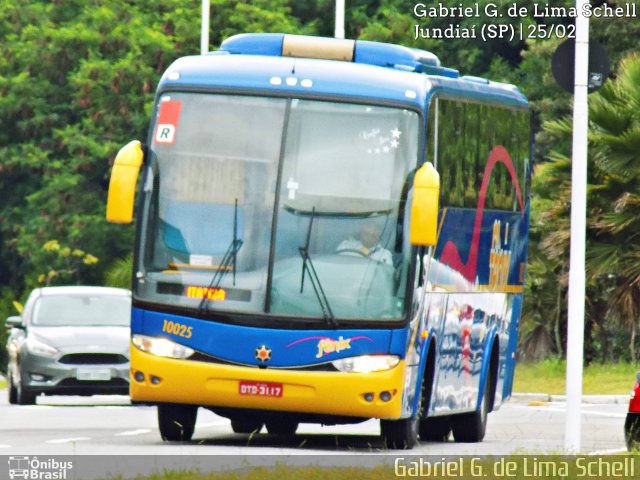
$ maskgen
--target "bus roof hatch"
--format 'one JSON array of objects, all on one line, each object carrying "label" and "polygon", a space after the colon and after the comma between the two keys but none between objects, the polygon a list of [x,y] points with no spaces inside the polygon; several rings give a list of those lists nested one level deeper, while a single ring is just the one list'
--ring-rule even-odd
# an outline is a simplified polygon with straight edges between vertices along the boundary
[{"label": "bus roof hatch", "polygon": [[236,54],[297,57],[344,61],[378,66],[453,78],[459,78],[458,70],[442,67],[437,56],[430,52],[398,45],[377,42],[358,40],[349,40],[321,37],[267,33],[238,34],[225,40],[220,47],[220,51]]}]

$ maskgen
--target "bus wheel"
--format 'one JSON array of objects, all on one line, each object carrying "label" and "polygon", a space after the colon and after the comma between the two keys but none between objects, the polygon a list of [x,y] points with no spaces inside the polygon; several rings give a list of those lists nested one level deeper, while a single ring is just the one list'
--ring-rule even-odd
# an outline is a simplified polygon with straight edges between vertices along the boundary
[{"label": "bus wheel", "polygon": [[418,440],[419,417],[416,416],[405,419],[395,420],[380,420],[381,434],[386,447],[390,449],[411,449],[417,444]]},{"label": "bus wheel", "polygon": [[196,420],[198,407],[193,405],[169,404],[158,405],[158,421],[160,433],[163,440],[168,441],[189,441],[192,437],[194,431]]},{"label": "bus wheel", "polygon": [[231,420],[231,426],[234,433],[245,434],[259,433],[262,428],[264,423],[258,420],[250,419],[241,419],[235,418]]},{"label": "bus wheel", "polygon": [[446,442],[451,434],[451,422],[449,416],[442,416],[440,417],[435,417],[425,418],[420,420],[419,431],[420,439],[428,441]]},{"label": "bus wheel", "polygon": [[295,435],[296,431],[298,427],[299,423],[294,421],[283,419],[279,419],[275,420],[270,420],[266,422],[266,427],[269,434],[276,435],[280,435],[291,436]]},{"label": "bus wheel", "polygon": [[488,412],[487,402],[490,391],[489,385],[491,378],[489,377],[485,382],[481,405],[478,411],[466,414],[456,415],[451,416],[451,424],[455,441],[466,443],[472,443],[481,442],[485,435]]}]

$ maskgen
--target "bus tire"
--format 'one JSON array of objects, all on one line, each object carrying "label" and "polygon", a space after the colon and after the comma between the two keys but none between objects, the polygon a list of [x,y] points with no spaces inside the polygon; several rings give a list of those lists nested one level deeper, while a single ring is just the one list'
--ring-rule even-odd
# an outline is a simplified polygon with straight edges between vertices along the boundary
[{"label": "bus tire", "polygon": [[299,423],[294,421],[283,419],[277,419],[275,420],[268,420],[266,423],[266,428],[268,433],[272,435],[292,436],[296,433]]},{"label": "bus tire", "polygon": [[234,433],[243,434],[250,434],[259,433],[262,428],[264,423],[258,420],[250,419],[243,419],[235,418],[231,420],[231,426]]},{"label": "bus tire", "polygon": [[421,416],[419,426],[419,435],[421,440],[444,442],[448,440],[451,432],[450,416],[427,417],[430,409],[433,395],[433,388],[435,373],[435,346],[432,341],[427,356],[427,360],[425,372],[422,384],[422,405]]},{"label": "bus tire", "polygon": [[491,390],[490,386],[491,380],[489,376],[485,382],[483,391],[481,404],[479,410],[471,413],[456,415],[451,416],[451,425],[455,441],[465,443],[475,443],[480,442],[484,439],[489,408],[488,405],[488,399]]},{"label": "bus tire", "polygon": [[197,411],[198,407],[193,405],[173,404],[160,404],[158,407],[158,424],[162,440],[167,441],[190,441],[193,435],[197,416]]},{"label": "bus tire", "polygon": [[389,449],[412,449],[418,442],[419,417],[418,415],[409,418],[397,420],[380,420],[381,433],[385,446]]},{"label": "bus tire", "polygon": [[434,417],[424,418],[420,420],[419,433],[420,439],[428,441],[443,442],[448,441],[451,431],[451,420],[449,416],[442,416],[438,417]]}]

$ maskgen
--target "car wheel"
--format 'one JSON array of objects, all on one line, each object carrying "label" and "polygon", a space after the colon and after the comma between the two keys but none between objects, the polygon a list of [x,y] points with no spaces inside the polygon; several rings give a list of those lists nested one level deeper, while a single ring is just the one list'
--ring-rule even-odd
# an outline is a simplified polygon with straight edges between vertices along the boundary
[{"label": "car wheel", "polygon": [[16,400],[19,405],[34,405],[36,402],[37,392],[33,392],[26,390],[21,381],[17,383],[16,390]]},{"label": "car wheel", "polygon": [[636,450],[640,450],[640,413],[630,412],[627,415],[624,427],[625,437],[627,447],[629,451]]},{"label": "car wheel", "polygon": [[484,438],[486,430],[488,411],[488,398],[490,391],[489,387],[491,378],[489,376],[485,382],[481,405],[479,410],[471,413],[456,415],[451,416],[451,425],[455,442],[472,443],[481,442]]},{"label": "car wheel", "polygon": [[250,419],[243,419],[235,418],[231,420],[231,426],[234,433],[245,434],[259,433],[262,428],[264,423],[258,420]]},{"label": "car wheel", "polygon": [[18,402],[17,388],[13,382],[13,376],[11,372],[9,370],[8,375],[8,400],[10,404],[17,404]]},{"label": "car wheel", "polygon": [[161,438],[166,441],[190,441],[193,435],[197,416],[197,411],[198,407],[193,405],[171,404],[162,404],[158,406],[158,421]]},{"label": "car wheel", "polygon": [[272,435],[278,435],[291,436],[295,435],[297,429],[299,424],[298,422],[293,421],[285,419],[278,419],[274,420],[270,420],[266,422],[266,428],[268,433]]}]

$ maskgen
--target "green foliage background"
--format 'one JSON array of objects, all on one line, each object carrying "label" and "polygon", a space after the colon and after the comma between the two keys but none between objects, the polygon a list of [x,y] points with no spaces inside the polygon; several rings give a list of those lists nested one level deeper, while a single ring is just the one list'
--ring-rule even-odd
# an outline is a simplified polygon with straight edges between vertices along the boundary
[{"label": "green foliage background", "polygon": [[[128,285],[133,228],[110,225],[103,220],[110,166],[120,146],[135,138],[145,140],[155,86],[164,69],[177,57],[199,53],[200,0],[0,0],[0,214],[0,319],[15,313],[12,300],[24,301],[30,289],[45,284],[83,283]],[[541,128],[545,121],[558,119],[569,112],[571,97],[555,86],[548,64],[559,39],[512,42],[497,40],[485,44],[479,39],[435,40],[413,39],[414,25],[445,27],[452,19],[418,19],[413,12],[414,3],[400,0],[347,0],[346,24],[347,37],[398,43],[435,52],[446,66],[457,68],[464,74],[480,75],[518,84],[532,101],[538,133],[536,160],[544,163],[552,149],[567,151],[568,139]],[[563,254],[552,258],[539,246],[554,228],[549,222],[566,227],[566,214],[553,191],[544,193],[545,184],[537,183],[534,201],[532,245],[523,338],[544,347],[530,358],[561,352],[566,300],[562,280],[567,268]],[[213,50],[227,36],[244,32],[285,32],[332,36],[334,5],[333,0],[211,0],[210,44]],[[639,50],[640,24],[636,19],[593,19],[591,33],[609,48],[613,67],[630,52]],[[458,6],[459,1],[443,0],[424,4]],[[469,18],[460,20],[462,28],[480,20]],[[561,0],[553,4],[572,6],[573,1]],[[550,219],[541,214],[550,210],[558,214]],[[4,345],[5,329],[0,329],[0,345]],[[502,18],[494,22],[516,22],[521,20]],[[4,352],[0,350],[0,368],[4,368]],[[517,5],[531,6],[533,2],[517,1]],[[55,240],[61,248],[46,248]],[[612,333],[625,336],[626,328]],[[602,342],[591,347],[597,354]],[[544,20],[569,23],[570,19]]]}]

